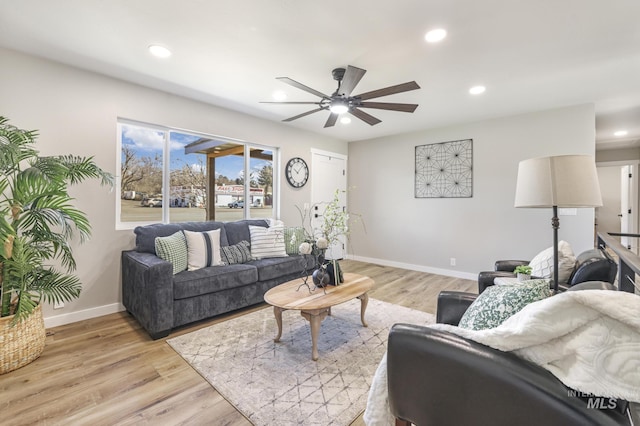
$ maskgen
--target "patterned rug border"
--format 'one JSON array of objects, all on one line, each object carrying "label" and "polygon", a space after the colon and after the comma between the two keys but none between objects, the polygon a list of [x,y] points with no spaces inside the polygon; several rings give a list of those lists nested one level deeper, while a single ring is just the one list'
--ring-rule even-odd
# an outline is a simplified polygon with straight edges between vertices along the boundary
[{"label": "patterned rug border", "polygon": [[273,342],[277,328],[272,310],[269,306],[165,341],[224,398],[254,425],[297,425],[349,425],[364,411],[371,382],[380,359],[385,351],[389,330],[394,323],[428,324],[436,321],[433,314],[370,298],[365,317],[369,326],[365,328],[360,321],[360,301],[353,300],[334,307],[331,315],[322,321],[318,341],[319,361],[311,361],[311,339],[309,323],[296,311],[284,311],[283,316],[283,333],[280,344]]}]

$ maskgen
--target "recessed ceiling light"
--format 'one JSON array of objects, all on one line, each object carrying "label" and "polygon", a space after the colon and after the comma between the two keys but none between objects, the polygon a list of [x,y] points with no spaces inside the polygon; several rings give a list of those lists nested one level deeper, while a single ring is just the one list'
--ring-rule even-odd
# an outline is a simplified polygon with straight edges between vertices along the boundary
[{"label": "recessed ceiling light", "polygon": [[446,30],[442,29],[435,29],[426,33],[425,38],[426,41],[431,43],[435,43],[441,41],[445,38],[447,34]]},{"label": "recessed ceiling light", "polygon": [[157,45],[150,45],[148,48],[151,54],[152,54],[157,57],[162,58],[166,58],[170,56],[171,56],[171,51],[167,48],[163,46]]},{"label": "recessed ceiling light", "polygon": [[283,91],[277,90],[279,91],[274,91],[272,94],[272,98],[277,101],[283,101],[288,98],[287,97],[286,93]]},{"label": "recessed ceiling light", "polygon": [[477,86],[475,86],[469,89],[469,93],[475,95],[481,94],[485,92],[487,87],[479,85]]},{"label": "recessed ceiling light", "polygon": [[628,131],[624,130],[619,130],[614,133],[614,135],[619,137],[624,136],[626,136],[628,133]]},{"label": "recessed ceiling light", "polygon": [[345,116],[340,119],[340,122],[343,124],[350,124],[351,122],[351,118]]}]

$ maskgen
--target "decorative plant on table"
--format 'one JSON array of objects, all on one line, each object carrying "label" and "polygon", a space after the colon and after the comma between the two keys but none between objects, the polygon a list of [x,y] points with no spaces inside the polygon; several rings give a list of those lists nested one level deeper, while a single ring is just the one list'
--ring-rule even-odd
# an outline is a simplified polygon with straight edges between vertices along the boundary
[{"label": "decorative plant on table", "polygon": [[[327,203],[319,227],[315,229],[315,232],[308,232],[312,229],[311,222],[311,214],[307,211],[303,211],[298,208],[302,220],[306,241],[301,244],[299,250],[300,254],[313,254],[317,260],[317,268],[313,276],[315,284],[322,286],[329,283],[329,275],[326,270],[329,264],[324,261],[324,256],[327,249],[339,241],[341,237],[348,237],[350,232],[349,223],[350,215],[340,204],[340,190],[336,190],[333,199]],[[342,280],[339,265],[336,260],[330,260],[333,269],[334,285],[338,285]]]},{"label": "decorative plant on table", "polygon": [[[77,232],[82,243],[89,237],[91,228],[87,216],[72,205],[73,198],[68,194],[68,187],[90,178],[99,178],[103,185],[113,186],[113,176],[97,166],[92,157],[64,156],[40,156],[34,145],[38,132],[22,130],[9,124],[6,118],[0,116],[0,282],[1,300],[0,317],[4,317],[0,323],[0,361],[5,361],[5,348],[15,344],[16,335],[21,334],[16,329],[32,317],[40,316],[42,337],[44,332],[40,305],[42,301],[52,303],[70,301],[80,296],[81,284],[78,278],[72,274],[76,267],[70,241]],[[62,271],[45,263],[49,261],[60,263]],[[0,362],[0,373],[4,372],[4,362]],[[39,353],[25,364],[40,356],[41,348]],[[6,332],[12,334],[7,338],[2,334]],[[44,336],[40,345],[44,346]]]},{"label": "decorative plant on table", "polygon": [[517,276],[520,281],[522,281],[530,279],[532,271],[532,267],[527,265],[518,265],[514,270],[514,272]]}]

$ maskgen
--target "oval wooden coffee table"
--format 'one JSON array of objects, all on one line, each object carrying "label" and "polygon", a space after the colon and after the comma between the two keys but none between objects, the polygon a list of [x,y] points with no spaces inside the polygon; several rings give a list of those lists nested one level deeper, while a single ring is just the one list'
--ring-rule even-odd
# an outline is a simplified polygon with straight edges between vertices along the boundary
[{"label": "oval wooden coffee table", "polygon": [[375,282],[369,277],[352,273],[344,273],[344,283],[337,286],[326,286],[326,294],[319,288],[310,293],[306,286],[302,285],[302,279],[296,279],[277,286],[266,292],[264,296],[265,301],[274,307],[274,313],[278,328],[278,332],[274,341],[279,343],[282,333],[282,312],[286,310],[300,310],[302,316],[310,322],[312,342],[312,360],[318,360],[317,340],[321,322],[327,315],[331,315],[331,307],[338,305],[352,299],[357,298],[361,300],[361,321],[364,327],[367,327],[364,317],[368,301],[368,292]]}]

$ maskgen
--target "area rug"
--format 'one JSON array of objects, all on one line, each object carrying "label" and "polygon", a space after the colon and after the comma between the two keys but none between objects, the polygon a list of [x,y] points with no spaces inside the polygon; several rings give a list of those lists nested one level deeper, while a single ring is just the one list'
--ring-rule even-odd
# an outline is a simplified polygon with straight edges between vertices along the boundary
[{"label": "area rug", "polygon": [[360,300],[354,300],[331,308],[333,313],[322,321],[318,341],[319,360],[311,361],[311,336],[309,323],[296,311],[283,311],[283,333],[280,343],[273,342],[277,328],[272,308],[267,308],[181,336],[166,341],[179,354],[237,409],[255,425],[349,425],[364,410],[372,378],[385,351],[389,330],[394,323],[430,324],[434,322],[434,315],[369,298],[365,317],[368,327],[363,327],[360,321]]}]

